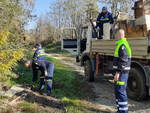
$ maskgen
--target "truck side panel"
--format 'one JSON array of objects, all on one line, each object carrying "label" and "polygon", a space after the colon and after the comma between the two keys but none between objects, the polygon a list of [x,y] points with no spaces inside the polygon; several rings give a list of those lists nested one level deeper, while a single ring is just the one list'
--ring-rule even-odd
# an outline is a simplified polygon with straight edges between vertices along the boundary
[{"label": "truck side panel", "polygon": [[[143,59],[148,58],[148,38],[144,37],[140,38],[133,38],[127,39],[131,47],[132,51],[132,58],[141,58]],[[92,42],[92,46],[91,51],[97,53],[99,53],[101,55],[106,55],[113,56],[114,54],[115,49],[116,47],[115,40],[93,40]]]}]

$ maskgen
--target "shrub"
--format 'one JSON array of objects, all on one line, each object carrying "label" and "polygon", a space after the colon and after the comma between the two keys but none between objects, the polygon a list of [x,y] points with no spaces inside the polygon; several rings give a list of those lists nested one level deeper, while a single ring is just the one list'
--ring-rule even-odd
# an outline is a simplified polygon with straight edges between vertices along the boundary
[{"label": "shrub", "polygon": [[0,33],[0,77],[7,75],[5,74],[7,73],[16,65],[18,60],[22,57],[23,57],[24,53],[23,54],[23,49],[19,48],[21,49],[11,49],[7,48],[7,45],[10,43],[7,43],[7,37],[8,37],[10,33],[9,34],[8,30],[6,30],[1,32]]}]

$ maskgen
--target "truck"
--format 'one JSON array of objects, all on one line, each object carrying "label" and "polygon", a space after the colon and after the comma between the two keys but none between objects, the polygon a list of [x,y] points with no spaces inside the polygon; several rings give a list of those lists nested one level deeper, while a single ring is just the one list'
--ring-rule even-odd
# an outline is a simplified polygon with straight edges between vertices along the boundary
[{"label": "truck", "polygon": [[[147,10],[142,10],[146,7],[150,8],[150,5],[146,6],[144,5],[142,9],[140,7],[143,2],[141,2],[142,0],[141,1],[137,1],[135,4],[134,11],[135,15],[135,20],[130,20],[126,21],[127,18],[120,14],[116,20],[115,25],[120,27],[117,28],[121,28],[125,29],[126,33],[126,37],[131,47],[132,52],[132,56],[131,69],[129,73],[129,76],[127,86],[127,93],[128,97],[132,99],[137,101],[145,99],[150,95],[150,21],[149,23],[150,17],[150,10],[148,13]],[[114,53],[116,46],[115,41],[116,43],[115,35],[114,35],[116,31],[115,29],[111,30],[111,35],[108,41],[108,36],[105,41],[105,37],[101,40],[96,39],[97,35],[97,34],[96,30],[92,21],[91,21],[87,24],[89,25],[84,25],[82,28],[82,36],[75,39],[62,39],[62,49],[76,49],[76,61],[81,63],[80,64],[84,67],[84,70],[85,76],[88,81],[93,82],[95,78],[95,76],[107,76],[108,74],[112,74],[113,68],[113,63]],[[139,14],[139,10],[142,12],[141,17]],[[123,19],[125,20],[119,20],[119,18]],[[138,12],[138,16],[137,15]]]}]

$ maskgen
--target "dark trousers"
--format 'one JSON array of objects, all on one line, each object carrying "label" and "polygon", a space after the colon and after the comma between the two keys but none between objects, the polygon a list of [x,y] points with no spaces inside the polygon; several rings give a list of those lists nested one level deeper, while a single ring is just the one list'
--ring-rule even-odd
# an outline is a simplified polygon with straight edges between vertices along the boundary
[{"label": "dark trousers", "polygon": [[99,35],[98,39],[103,39],[103,27],[99,27]]},{"label": "dark trousers", "polygon": [[118,112],[119,113],[128,113],[128,106],[127,99],[128,101],[127,96],[126,89],[128,77],[128,73],[123,73],[121,74],[120,75],[119,79],[116,83],[115,81],[115,91],[116,101]]}]

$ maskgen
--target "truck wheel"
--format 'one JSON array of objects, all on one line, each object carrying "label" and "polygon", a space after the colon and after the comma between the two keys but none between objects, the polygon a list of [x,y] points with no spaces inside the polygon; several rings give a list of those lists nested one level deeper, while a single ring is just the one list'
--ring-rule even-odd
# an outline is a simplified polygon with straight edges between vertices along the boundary
[{"label": "truck wheel", "polygon": [[138,68],[131,68],[129,75],[127,87],[127,91],[128,97],[134,100],[140,101],[141,100],[145,99],[147,95],[147,89],[146,87],[144,73]]},{"label": "truck wheel", "polygon": [[86,79],[87,80],[91,82],[94,81],[94,72],[92,70],[92,66],[90,61],[88,60],[87,59],[84,63],[84,72]]}]

